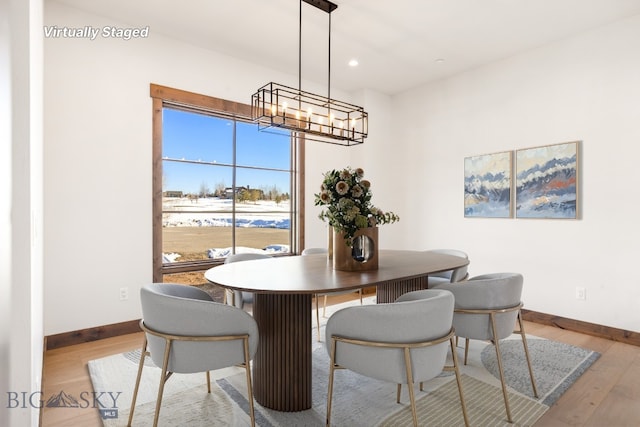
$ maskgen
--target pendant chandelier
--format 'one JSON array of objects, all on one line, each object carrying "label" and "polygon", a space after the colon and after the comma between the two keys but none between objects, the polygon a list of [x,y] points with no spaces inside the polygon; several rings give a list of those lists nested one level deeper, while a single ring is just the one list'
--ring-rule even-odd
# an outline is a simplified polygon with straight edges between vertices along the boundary
[{"label": "pendant chandelier", "polygon": [[[368,133],[368,115],[363,108],[349,103],[339,101],[331,98],[331,13],[339,6],[327,0],[300,0],[299,25],[299,46],[298,89],[272,82],[268,83],[256,91],[252,96],[252,119],[257,122],[260,130],[280,128],[305,134],[305,139],[348,146],[362,144]],[[302,1],[327,13],[329,18],[328,80],[327,97],[301,90],[302,46]]]}]

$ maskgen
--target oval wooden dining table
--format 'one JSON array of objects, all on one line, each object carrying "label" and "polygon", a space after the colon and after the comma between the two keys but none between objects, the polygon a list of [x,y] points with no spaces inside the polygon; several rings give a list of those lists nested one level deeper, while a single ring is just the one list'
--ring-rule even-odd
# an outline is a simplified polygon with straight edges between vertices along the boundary
[{"label": "oval wooden dining table", "polygon": [[312,295],[376,286],[377,303],[392,302],[403,293],[427,288],[429,274],[450,270],[467,265],[469,261],[464,258],[428,251],[380,250],[378,270],[354,272],[334,270],[326,255],[290,256],[230,263],[211,268],[205,272],[205,278],[210,282],[228,289],[254,293],[253,314],[259,329],[259,345],[253,361],[254,397],[262,406],[280,411],[300,411],[312,408]]}]

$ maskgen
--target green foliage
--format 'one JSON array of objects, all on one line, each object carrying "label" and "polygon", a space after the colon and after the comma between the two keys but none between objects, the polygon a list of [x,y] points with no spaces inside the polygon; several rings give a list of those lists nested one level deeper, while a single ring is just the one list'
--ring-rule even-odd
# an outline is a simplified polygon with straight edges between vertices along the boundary
[{"label": "green foliage", "polygon": [[370,189],[371,185],[369,181],[362,179],[365,173],[361,168],[353,169],[348,167],[341,170],[333,170],[325,173],[320,193],[315,194],[315,205],[327,207],[320,213],[319,218],[328,223],[336,230],[344,233],[345,239],[348,245],[352,245],[352,239],[358,229],[399,221],[399,216],[392,212],[384,212],[376,207],[371,202],[372,194]]}]

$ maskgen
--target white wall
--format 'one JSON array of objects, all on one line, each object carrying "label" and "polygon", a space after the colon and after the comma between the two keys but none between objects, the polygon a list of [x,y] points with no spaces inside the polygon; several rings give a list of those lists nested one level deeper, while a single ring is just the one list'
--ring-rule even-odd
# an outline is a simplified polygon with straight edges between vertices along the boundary
[{"label": "white wall", "polygon": [[[401,225],[404,235],[404,246],[416,248],[454,247],[468,251],[471,261],[471,275],[501,271],[522,272],[525,278],[524,301],[527,309],[634,331],[640,331],[640,280],[635,273],[635,264],[640,258],[639,229],[637,225],[637,191],[640,181],[636,170],[640,149],[640,16],[629,19],[480,68],[403,94],[394,98],[395,124],[405,125],[400,136],[408,176],[403,180],[411,193],[422,197],[410,198]],[[581,220],[467,219],[463,217],[463,157],[576,140],[581,140],[580,184]],[[586,301],[575,300],[575,288],[586,287]]]},{"label": "white wall", "polygon": [[[5,401],[0,412],[0,424],[4,426],[37,426],[39,422],[39,396],[43,354],[43,326],[42,303],[43,248],[42,223],[43,214],[42,191],[42,36],[42,0],[18,1],[1,0],[0,5],[0,90],[2,94],[0,104],[0,159],[0,190],[4,196],[0,208],[0,350],[0,390]],[[22,395],[37,397],[32,401],[21,401]]]}]

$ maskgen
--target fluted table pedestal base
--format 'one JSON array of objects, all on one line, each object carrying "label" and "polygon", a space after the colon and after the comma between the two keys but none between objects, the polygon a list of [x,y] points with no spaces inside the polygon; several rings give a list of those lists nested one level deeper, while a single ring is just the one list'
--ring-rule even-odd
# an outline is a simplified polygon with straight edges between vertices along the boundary
[{"label": "fluted table pedestal base", "polygon": [[253,363],[254,394],[256,401],[265,407],[276,410],[289,412],[306,410],[312,408],[312,329],[311,294],[254,294],[253,315],[258,325],[260,335],[258,347]]}]

